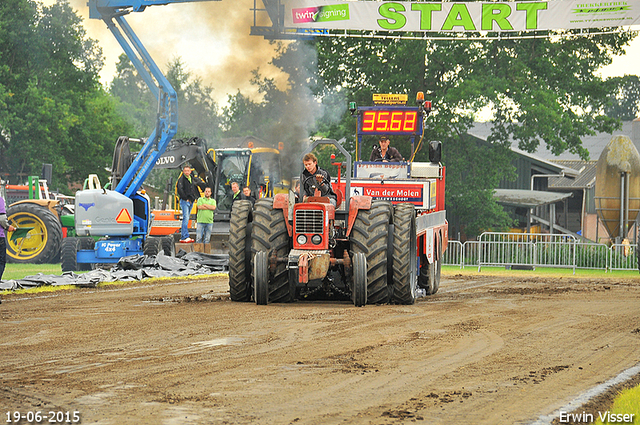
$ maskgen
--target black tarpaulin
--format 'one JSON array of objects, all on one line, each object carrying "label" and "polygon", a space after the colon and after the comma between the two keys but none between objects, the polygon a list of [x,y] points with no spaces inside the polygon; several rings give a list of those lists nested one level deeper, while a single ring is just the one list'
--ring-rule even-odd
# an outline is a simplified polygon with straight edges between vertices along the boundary
[{"label": "black tarpaulin", "polygon": [[102,282],[125,281],[135,281],[153,277],[166,277],[195,276],[228,271],[228,255],[193,253],[185,254],[180,258],[167,256],[161,253],[156,256],[135,255],[121,258],[119,262],[109,270],[96,269],[86,273],[79,274],[72,272],[66,272],[61,275],[45,275],[41,273],[16,280],[0,280],[0,290],[12,290],[25,289],[48,285],[54,286],[71,285],[86,287],[93,287]]}]

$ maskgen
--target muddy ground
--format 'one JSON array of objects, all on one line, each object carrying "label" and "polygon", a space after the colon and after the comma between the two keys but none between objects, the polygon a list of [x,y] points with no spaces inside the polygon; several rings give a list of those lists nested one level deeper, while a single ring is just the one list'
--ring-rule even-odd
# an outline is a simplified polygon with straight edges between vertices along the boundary
[{"label": "muddy ground", "polygon": [[557,410],[589,388],[606,381],[640,361],[640,280],[543,279],[445,275],[439,292],[410,306],[385,305],[356,308],[346,302],[304,302],[263,306],[229,301],[226,277],[170,283],[143,283],[33,295],[6,295],[0,307],[0,421],[7,423],[7,412],[42,412],[48,424],[52,412],[77,412],[82,424],[399,424],[412,422],[434,424],[528,424]]}]

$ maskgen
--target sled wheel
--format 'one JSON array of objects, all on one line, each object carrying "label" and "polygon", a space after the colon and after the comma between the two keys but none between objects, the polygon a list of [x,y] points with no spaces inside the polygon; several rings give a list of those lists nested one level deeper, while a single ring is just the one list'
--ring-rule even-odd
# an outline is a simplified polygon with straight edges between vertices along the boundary
[{"label": "sled wheel", "polygon": [[428,264],[426,256],[422,255],[421,260],[422,265],[421,269],[421,273],[418,280],[419,287],[424,288],[426,295],[432,295],[438,292],[441,274],[441,264],[442,246],[437,246],[438,259],[434,263]]}]

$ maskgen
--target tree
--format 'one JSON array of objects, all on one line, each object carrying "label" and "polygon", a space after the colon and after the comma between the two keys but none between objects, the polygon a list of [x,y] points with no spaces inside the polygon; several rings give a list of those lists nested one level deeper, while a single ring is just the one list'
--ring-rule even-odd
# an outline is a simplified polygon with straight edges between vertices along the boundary
[{"label": "tree", "polygon": [[[486,228],[503,228],[511,223],[491,195],[501,179],[514,175],[509,151],[512,141],[525,151],[534,152],[540,143],[545,143],[555,154],[568,150],[587,159],[588,153],[582,146],[580,138],[598,131],[612,131],[620,126],[618,120],[605,115],[611,84],[593,74],[597,69],[610,63],[613,55],[620,54],[634,35],[627,32],[604,35],[579,35],[554,38],[483,40],[422,40],[323,38],[317,42],[319,57],[319,75],[328,87],[339,87],[360,104],[370,104],[372,93],[406,93],[412,96],[418,91],[425,91],[425,98],[433,100],[434,112],[427,121],[426,132],[428,140],[441,140],[443,144],[443,161],[447,167],[447,207],[449,215],[459,217],[469,237]],[[493,111],[493,132],[487,145],[471,146],[465,136],[479,111],[489,108]],[[425,149],[417,154],[416,160],[426,160],[427,153]],[[345,113],[343,120],[352,119]]]},{"label": "tree", "polygon": [[178,100],[179,114],[179,137],[191,137],[196,136],[210,140],[220,138],[220,118],[218,114],[218,106],[212,96],[213,87],[203,85],[201,78],[193,75],[185,68],[180,58],[175,58],[168,65],[167,78],[176,91]]},{"label": "tree", "polygon": [[[213,146],[220,135],[220,124],[221,120],[218,114],[218,106],[212,96],[213,87],[204,86],[200,77],[192,75],[185,67],[180,58],[175,58],[167,64],[166,78],[175,90],[177,95],[179,120],[177,138],[188,138],[197,136],[206,140],[209,146]],[[130,122],[134,128],[133,137],[148,137],[156,122],[157,102],[131,62],[126,55],[121,54],[117,66],[117,74],[113,79],[110,85],[110,92],[118,101],[118,110],[122,117]],[[176,170],[168,170],[154,169],[146,180],[146,184],[160,190],[166,188],[168,180],[177,181]]]},{"label": "tree", "polygon": [[[204,86],[200,77],[194,76],[186,69],[180,58],[176,58],[167,64],[166,77],[176,92],[178,103],[178,117],[179,121],[177,137],[184,138],[198,136],[209,141],[219,138],[220,132],[220,118],[218,114],[218,106],[212,96],[213,87],[209,86]],[[110,85],[110,93],[119,100],[119,113],[131,122],[135,129],[135,137],[147,137],[155,126],[157,107],[157,101],[152,95],[150,91],[127,56],[122,54],[117,65],[117,74],[113,79]]]},{"label": "tree", "polygon": [[117,100],[119,114],[130,122],[133,127],[133,133],[128,136],[134,137],[146,137],[154,127],[157,113],[157,99],[155,99],[146,85],[127,56],[123,53],[119,57],[116,67],[116,76],[112,79],[109,89],[110,94]]},{"label": "tree", "polygon": [[115,114],[115,105],[99,84],[98,72],[102,66],[101,51],[94,40],[87,38],[78,18],[66,0],[59,0],[51,7],[39,7],[33,0],[6,0],[0,3],[0,96],[0,171],[15,181],[22,181],[26,175],[39,175],[43,163],[53,163],[54,187],[71,182],[81,182],[90,172],[106,177],[105,167],[111,162],[113,144],[118,134],[127,129],[126,123]]},{"label": "tree", "polygon": [[611,104],[607,107],[606,112],[607,116],[619,119],[625,121],[631,121],[638,118],[640,110],[640,78],[636,75],[626,75],[623,77],[614,77],[609,80],[613,86],[609,96]]}]

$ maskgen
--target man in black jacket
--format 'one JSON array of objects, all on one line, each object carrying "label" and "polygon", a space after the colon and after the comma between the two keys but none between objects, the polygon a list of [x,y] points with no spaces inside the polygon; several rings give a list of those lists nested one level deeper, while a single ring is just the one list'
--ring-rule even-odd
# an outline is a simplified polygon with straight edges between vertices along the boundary
[{"label": "man in black jacket", "polygon": [[189,237],[188,224],[192,208],[194,203],[200,196],[198,188],[204,189],[205,185],[204,180],[192,175],[192,171],[190,165],[184,165],[182,173],[177,182],[177,190],[180,201],[180,205],[183,216],[181,230],[181,243],[189,243],[195,241]]},{"label": "man in black jacket", "polygon": [[256,199],[252,194],[251,188],[249,186],[245,186],[243,189],[243,196],[245,200],[249,200],[251,202],[252,206],[255,204]]},{"label": "man in black jacket", "polygon": [[374,146],[373,150],[370,156],[370,162],[403,162],[404,159],[397,149],[389,146],[390,142],[388,136],[381,136],[379,140],[379,146]]},{"label": "man in black jacket", "polygon": [[303,172],[303,182],[302,186],[303,192],[302,196],[314,196],[316,188],[320,191],[321,196],[329,197],[331,203],[336,207],[337,196],[333,191],[331,185],[331,178],[328,172],[317,165],[317,159],[315,155],[310,152],[303,157],[303,162],[305,169]]}]

